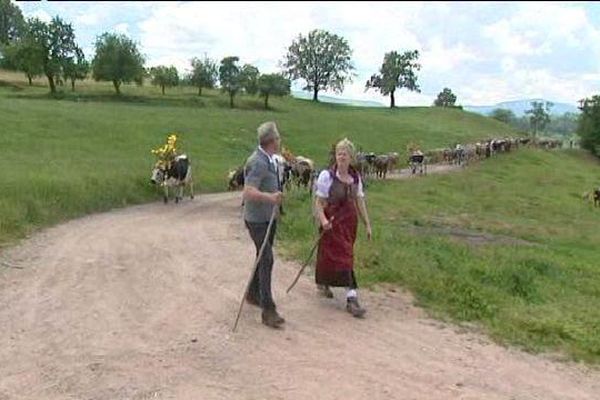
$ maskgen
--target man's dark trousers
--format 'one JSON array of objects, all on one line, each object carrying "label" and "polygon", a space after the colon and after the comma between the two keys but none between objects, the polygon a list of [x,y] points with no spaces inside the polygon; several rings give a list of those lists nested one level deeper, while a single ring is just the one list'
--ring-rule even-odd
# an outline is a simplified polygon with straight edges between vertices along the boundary
[{"label": "man's dark trousers", "polygon": [[[263,310],[274,310],[275,306],[272,295],[271,286],[271,282],[272,270],[274,261],[272,248],[276,230],[276,221],[273,221],[269,237],[255,271],[252,280],[248,293],[249,297],[259,301],[260,305]],[[256,249],[256,255],[257,257],[266,234],[269,222],[251,222],[245,221],[246,226],[255,245]]]}]

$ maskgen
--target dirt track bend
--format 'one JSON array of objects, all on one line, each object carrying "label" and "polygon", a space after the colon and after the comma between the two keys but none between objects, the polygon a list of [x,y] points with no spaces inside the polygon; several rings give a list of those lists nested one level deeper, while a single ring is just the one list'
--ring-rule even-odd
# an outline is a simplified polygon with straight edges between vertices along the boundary
[{"label": "dirt track bend", "polygon": [[500,347],[479,334],[460,332],[459,328],[427,318],[406,293],[387,289],[360,292],[368,312],[366,320],[356,320],[344,311],[343,291],[336,291],[334,301],[317,297],[311,275],[304,276],[288,296],[284,292],[300,265],[277,258],[274,273],[274,297],[282,314],[287,320],[285,330],[275,331],[261,325],[259,309],[245,304],[237,333],[230,332],[255,253],[241,219],[239,192],[197,196],[178,205],[159,202],[85,217],[43,231],[0,255],[0,400],[9,399],[365,399],[600,399],[600,371]]}]

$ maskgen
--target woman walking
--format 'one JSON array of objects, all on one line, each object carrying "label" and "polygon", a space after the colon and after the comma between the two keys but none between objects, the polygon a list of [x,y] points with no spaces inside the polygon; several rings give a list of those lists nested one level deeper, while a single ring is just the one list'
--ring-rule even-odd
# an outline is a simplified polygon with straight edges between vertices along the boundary
[{"label": "woman walking", "polygon": [[364,223],[368,239],[371,240],[371,228],[365,203],[362,181],[360,175],[351,165],[355,155],[354,146],[348,139],[344,139],[335,145],[335,161],[330,168],[321,172],[316,183],[315,211],[319,222],[322,235],[318,248],[316,270],[316,282],[321,293],[328,298],[334,297],[329,287],[346,287],[347,311],[355,317],[363,317],[366,311],[358,302],[357,284],[354,272],[354,264],[353,249],[356,238],[358,221],[359,216]]}]

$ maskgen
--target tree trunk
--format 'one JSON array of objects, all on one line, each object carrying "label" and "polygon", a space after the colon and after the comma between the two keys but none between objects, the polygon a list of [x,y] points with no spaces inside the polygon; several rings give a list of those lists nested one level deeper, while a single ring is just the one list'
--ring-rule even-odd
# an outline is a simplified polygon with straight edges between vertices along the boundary
[{"label": "tree trunk", "polygon": [[313,101],[318,101],[318,89],[316,86],[313,90]]},{"label": "tree trunk", "polygon": [[395,106],[395,99],[394,92],[396,91],[391,91],[390,94],[390,108],[394,108]]},{"label": "tree trunk", "polygon": [[71,84],[73,93],[75,90],[75,79],[71,79]]},{"label": "tree trunk", "polygon": [[233,98],[234,97],[232,93],[230,91],[230,108],[233,108],[234,107]]},{"label": "tree trunk", "polygon": [[29,84],[29,86],[32,86],[32,77],[31,75],[27,75],[28,80]]},{"label": "tree trunk", "polygon": [[165,86],[163,85],[161,85],[162,95],[166,94],[165,93]]},{"label": "tree trunk", "polygon": [[115,88],[117,95],[120,95],[120,84],[117,80],[113,80],[113,84]]},{"label": "tree trunk", "polygon": [[269,95],[267,93],[265,96],[265,101],[264,106],[265,104],[265,109],[268,109],[268,99]]},{"label": "tree trunk", "polygon": [[198,89],[199,89],[198,94],[198,96],[201,96],[202,94],[202,86],[199,86]]},{"label": "tree trunk", "polygon": [[56,91],[56,88],[53,77],[52,75],[48,75],[47,73],[46,77],[47,76],[50,88],[50,92],[53,93],[57,92]]}]

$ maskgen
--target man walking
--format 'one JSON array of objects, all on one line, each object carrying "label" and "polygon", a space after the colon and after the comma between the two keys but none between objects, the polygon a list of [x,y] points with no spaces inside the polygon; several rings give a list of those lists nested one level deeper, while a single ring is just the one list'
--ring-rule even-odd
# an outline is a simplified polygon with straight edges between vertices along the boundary
[{"label": "man walking", "polygon": [[274,208],[278,208],[282,201],[282,194],[278,177],[277,164],[272,156],[279,151],[280,137],[276,124],[272,122],[265,122],[258,127],[258,147],[247,160],[245,166],[245,177],[243,194],[244,204],[244,216],[245,224],[256,247],[257,257],[264,240],[267,241],[248,290],[246,302],[262,307],[262,323],[273,328],[279,328],[285,321],[278,313],[272,296],[271,283],[272,270],[274,261],[272,248],[276,230],[276,220],[273,221],[269,237],[265,237]]}]

